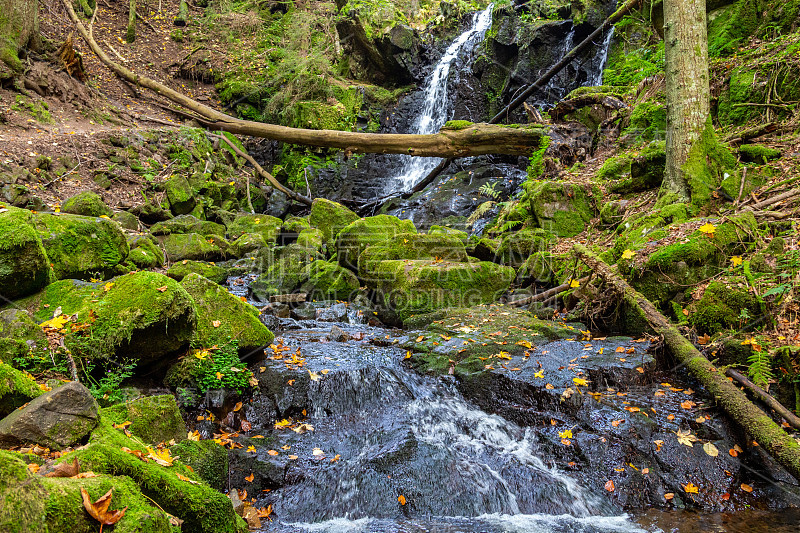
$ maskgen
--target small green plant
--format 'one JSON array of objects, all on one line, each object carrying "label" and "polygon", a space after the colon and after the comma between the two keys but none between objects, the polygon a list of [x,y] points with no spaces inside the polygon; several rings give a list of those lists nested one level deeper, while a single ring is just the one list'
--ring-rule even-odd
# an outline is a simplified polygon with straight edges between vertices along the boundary
[{"label": "small green plant", "polygon": [[120,387],[123,381],[133,376],[137,363],[134,359],[126,359],[119,362],[108,361],[103,363],[104,373],[99,379],[93,377],[94,363],[87,364],[85,368],[85,383],[93,397],[99,400],[103,400],[109,404],[114,404],[125,400]]},{"label": "small green plant", "polygon": [[481,186],[479,190],[479,193],[484,196],[491,198],[495,200],[500,196],[501,192],[496,189],[498,182],[494,182],[490,183],[486,183]]},{"label": "small green plant", "polygon": [[517,220],[509,220],[503,224],[501,228],[500,233],[504,233],[511,230],[517,226],[523,224],[523,221]]},{"label": "small green plant", "polygon": [[759,336],[754,339],[749,339],[745,342],[749,344],[752,352],[748,359],[748,373],[753,382],[760,386],[765,387],[774,377],[772,370],[772,359],[767,346],[760,344],[765,340]]},{"label": "small green plant", "polygon": [[193,374],[202,393],[215,389],[232,389],[241,393],[253,387],[253,375],[240,360],[238,354],[238,340],[230,340],[215,349],[207,349],[195,350],[192,356],[197,358],[200,362],[194,369]]}]

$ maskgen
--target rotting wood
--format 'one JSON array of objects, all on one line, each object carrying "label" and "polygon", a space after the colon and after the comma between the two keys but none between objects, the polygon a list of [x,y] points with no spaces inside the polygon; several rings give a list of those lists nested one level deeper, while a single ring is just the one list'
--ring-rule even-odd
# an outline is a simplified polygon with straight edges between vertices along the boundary
[{"label": "rotting wood", "polygon": [[800,429],[800,419],[771,395],[739,372],[729,367],[726,371],[726,375],[730,377],[751,391],[762,401],[766,404],[773,410],[785,419],[787,423],[796,429]]},{"label": "rotting wood", "polygon": [[724,141],[730,144],[737,145],[747,141],[748,140],[770,133],[774,132],[778,130],[778,122],[771,122],[766,124],[760,125],[740,132],[727,137]]},{"label": "rotting wood", "polygon": [[646,298],[636,291],[604,262],[582,245],[575,245],[573,251],[579,258],[616,291],[623,300],[644,318],[662,338],[674,357],[688,369],[691,374],[701,382],[720,407],[755,440],[769,454],[796,479],[800,481],[800,445],[766,414],[751,402],[744,393],[739,389],[686,339]]},{"label": "rotting wood", "polygon": [[140,75],[112,60],[93,38],[78,18],[69,0],[61,0],[78,32],[101,61],[119,77],[134,84],[148,89],[189,110],[202,117],[201,121],[208,129],[275,140],[291,144],[343,149],[351,153],[369,153],[400,154],[429,157],[463,157],[492,154],[515,155],[528,155],[539,146],[541,138],[547,134],[547,128],[542,126],[510,127],[487,124],[476,124],[463,129],[444,129],[437,134],[424,135],[359,133],[334,130],[318,130],[295,128],[238,119],[203,104],[154,80]]},{"label": "rotting wood", "polygon": [[548,113],[553,120],[559,120],[569,113],[573,113],[581,108],[589,106],[598,105],[610,110],[615,111],[628,108],[628,105],[619,99],[605,94],[586,94],[568,100],[564,100],[560,102],[552,109]]}]

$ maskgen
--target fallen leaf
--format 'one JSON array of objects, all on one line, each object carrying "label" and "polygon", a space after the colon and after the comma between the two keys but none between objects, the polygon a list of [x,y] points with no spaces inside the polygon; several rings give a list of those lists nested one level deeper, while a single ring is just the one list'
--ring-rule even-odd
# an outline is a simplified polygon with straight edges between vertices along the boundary
[{"label": "fallen leaf", "polygon": [[570,283],[570,288],[576,288],[580,287],[580,284],[578,280],[574,280],[573,278]]},{"label": "fallen leaf", "polygon": [[212,326],[215,328],[219,328],[221,325],[221,321],[217,320],[213,320],[215,321],[212,321]]},{"label": "fallen leaf", "polygon": [[664,441],[662,440],[654,440],[653,442],[656,446],[656,452],[660,451],[664,443]]},{"label": "fallen leaf", "polygon": [[732,266],[736,267],[742,264],[743,260],[741,256],[733,256],[729,259],[731,259]]},{"label": "fallen leaf", "polygon": [[63,462],[55,466],[53,470],[45,475],[45,477],[72,477],[76,476],[79,472],[79,464],[77,458],[74,458],[72,463],[67,462]]},{"label": "fallen leaf", "polygon": [[167,290],[167,286],[163,286],[156,289],[156,290],[163,293]]},{"label": "fallen leaf", "polygon": [[36,473],[40,470],[41,466],[35,463],[30,463],[26,465],[28,469],[31,473]]},{"label": "fallen leaf", "polygon": [[173,465],[175,458],[171,456],[169,450],[165,449],[160,450],[147,447],[148,454],[146,458],[151,459],[160,465],[168,467]]},{"label": "fallen leaf", "polygon": [[176,473],[176,475],[180,480],[191,483],[192,484],[197,484],[199,485],[200,483],[185,476],[179,473]]},{"label": "fallen leaf", "polygon": [[573,438],[573,434],[570,428],[558,434],[560,438],[565,439],[569,439]]},{"label": "fallen leaf", "polygon": [[619,420],[612,420],[612,422],[611,423],[613,427],[618,427],[620,424],[625,422],[624,418]]},{"label": "fallen leaf", "polygon": [[91,516],[96,520],[101,523],[101,530],[103,525],[111,525],[115,524],[121,520],[125,514],[127,507],[123,508],[122,510],[108,511],[111,501],[113,488],[109,490],[106,494],[93,503],[86,489],[82,487],[81,492],[84,507]]},{"label": "fallen leaf", "polygon": [[635,256],[635,252],[628,249],[626,249],[622,254],[622,258],[628,260],[626,259],[631,259]]},{"label": "fallen leaf", "polygon": [[610,492],[614,492],[615,488],[615,485],[613,480],[610,480],[606,482],[604,486],[605,490],[609,491]]},{"label": "fallen leaf", "polygon": [[699,488],[692,483],[693,482],[689,482],[685,485],[683,485],[683,488],[686,493],[690,493],[695,494],[699,493]]},{"label": "fallen leaf", "polygon": [[315,456],[324,456],[324,452],[319,448],[314,448],[312,451],[312,455]]},{"label": "fallen leaf", "polygon": [[573,382],[578,386],[588,386],[589,381],[583,378],[581,378],[575,377],[577,378],[573,378]]},{"label": "fallen leaf", "polygon": [[238,412],[242,407],[243,406],[242,402],[237,402],[233,409],[234,412]]},{"label": "fallen leaf", "polygon": [[707,235],[712,238],[716,229],[714,225],[710,223],[706,223],[698,228],[698,231]]},{"label": "fallen leaf", "polygon": [[276,456],[279,455],[279,452],[275,450],[268,450],[267,453],[272,456]]},{"label": "fallen leaf", "polygon": [[672,500],[674,497],[674,493],[665,493],[664,496],[665,499],[668,500]]},{"label": "fallen leaf", "polygon": [[712,457],[716,457],[719,455],[719,451],[717,447],[712,443],[708,442],[703,445],[703,449],[706,454]]},{"label": "fallen leaf", "polygon": [[706,345],[710,342],[711,338],[708,334],[704,334],[704,335],[698,337],[698,344],[702,346]]},{"label": "fallen leaf", "polygon": [[746,492],[750,493],[753,491],[753,487],[747,484],[743,483],[740,486],[741,489]]},{"label": "fallen leaf", "polygon": [[399,495],[398,498],[399,503],[403,506],[405,506],[407,502],[405,497],[403,496],[405,495]]},{"label": "fallen leaf", "polygon": [[676,433],[678,442],[689,447],[693,447],[693,443],[698,440],[689,430],[685,431],[679,429]]},{"label": "fallen leaf", "polygon": [[321,378],[321,376],[320,375],[316,373],[311,371],[312,370],[307,370],[309,374],[310,380],[315,382],[320,380]]},{"label": "fallen leaf", "polygon": [[254,478],[254,474],[252,472],[250,475],[245,477],[244,479],[248,482],[253,482]]}]

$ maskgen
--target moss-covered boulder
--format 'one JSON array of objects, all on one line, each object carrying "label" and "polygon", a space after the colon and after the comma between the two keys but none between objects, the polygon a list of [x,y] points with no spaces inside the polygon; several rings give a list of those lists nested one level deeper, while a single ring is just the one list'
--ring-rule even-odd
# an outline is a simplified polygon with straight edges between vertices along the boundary
[{"label": "moss-covered boulder", "polygon": [[395,217],[387,215],[377,215],[377,216],[356,220],[341,230],[336,240],[337,257],[340,265],[356,272],[358,271],[358,257],[368,246],[378,244],[387,243],[401,234],[418,233],[411,220],[401,220]]},{"label": "moss-covered boulder", "polygon": [[555,271],[556,265],[555,255],[548,251],[539,251],[530,255],[518,269],[517,279],[521,285],[526,285],[530,283],[545,284],[550,284],[556,281],[556,275]]},{"label": "moss-covered boulder", "polygon": [[133,235],[128,237],[128,241],[130,248],[130,252],[127,259],[129,263],[140,269],[151,269],[158,268],[164,265],[165,259],[164,254],[155,238],[149,235]]},{"label": "moss-covered boulder", "polygon": [[205,262],[188,260],[183,260],[172,265],[166,272],[167,276],[178,281],[182,280],[188,275],[192,273],[196,273],[218,284],[224,283],[227,278],[227,270],[217,265]]},{"label": "moss-covered boulder", "polygon": [[334,263],[316,259],[308,268],[308,280],[300,287],[300,292],[306,292],[310,300],[350,300],[359,292],[360,282],[354,273]]},{"label": "moss-covered boulder", "polygon": [[535,229],[525,229],[515,232],[503,235],[499,246],[496,253],[497,260],[504,264],[517,268],[523,264],[532,254],[545,251],[551,246],[554,240],[552,234],[542,229],[539,228]]},{"label": "moss-covered boulder", "polygon": [[147,444],[167,443],[171,441],[180,442],[187,438],[187,429],[179,411],[174,395],[160,395],[140,398],[103,409],[100,414],[114,424],[131,423],[127,428],[133,435],[140,438]]},{"label": "moss-covered boulder", "polygon": [[250,290],[253,297],[262,302],[268,301],[270,296],[290,293],[296,290],[307,281],[309,276],[308,267],[313,261],[321,260],[322,256],[314,249],[301,246],[297,244],[292,244],[285,247],[274,257],[264,257],[269,254],[260,256],[264,270],[250,285]]},{"label": "moss-covered boulder", "polygon": [[297,238],[297,244],[305,247],[315,249],[321,252],[326,243],[323,231],[315,228],[307,228],[300,231]]},{"label": "moss-covered boulder", "polygon": [[139,219],[133,214],[127,211],[116,211],[111,217],[112,220],[120,225],[123,229],[134,230],[138,230],[140,225]]},{"label": "moss-covered boulder", "polygon": [[242,213],[238,213],[235,219],[228,225],[226,237],[229,239],[237,239],[246,233],[257,233],[261,235],[266,243],[274,244],[283,224],[280,219],[269,215],[260,214],[256,215]]},{"label": "moss-covered boulder", "polygon": [[240,258],[245,256],[246,254],[257,251],[268,246],[262,234],[258,233],[245,233],[238,237],[235,241],[230,244],[230,253],[233,257]]},{"label": "moss-covered boulder", "polygon": [[309,221],[312,227],[320,229],[323,233],[325,245],[331,250],[337,236],[342,229],[359,219],[358,215],[349,209],[342,205],[322,198],[318,198],[313,201]]},{"label": "moss-covered boulder", "polygon": [[16,369],[0,361],[0,420],[24,404],[29,402],[43,393],[31,376]]},{"label": "moss-covered boulder", "polygon": [[205,236],[195,233],[187,234],[172,234],[162,238],[161,242],[167,258],[171,262],[175,262],[185,260],[205,260],[210,261],[224,259],[230,246],[222,237],[214,235],[210,236]]},{"label": "moss-covered boulder", "polygon": [[164,187],[170,207],[171,212],[175,215],[182,215],[190,213],[195,209],[197,202],[190,184],[186,178],[182,176],[174,176],[165,182]]},{"label": "moss-covered boulder", "polygon": [[29,313],[23,310],[15,308],[11,308],[0,311],[0,361],[6,361],[10,363],[31,362],[42,359],[48,355],[48,340],[42,329],[34,321]]},{"label": "moss-covered boulder", "polygon": [[631,158],[628,168],[628,177],[611,184],[610,191],[620,194],[628,194],[645,191],[657,188],[661,185],[664,176],[666,161],[666,153],[663,143],[653,143]]},{"label": "moss-covered boulder", "polygon": [[469,242],[469,237],[467,233],[463,231],[456,229],[444,226],[437,225],[433,225],[428,229],[428,234],[433,235],[440,234],[444,234],[454,236],[461,240],[465,245]]},{"label": "moss-covered boulder", "polygon": [[169,220],[156,223],[150,229],[150,234],[155,235],[186,234],[195,233],[206,236],[211,235],[225,235],[226,229],[224,225],[209,221],[199,219],[192,215],[180,215]]},{"label": "moss-covered boulder", "polygon": [[102,197],[95,193],[90,191],[84,191],[64,201],[60,211],[65,213],[93,217],[98,217],[103,216],[110,217],[112,213],[111,209],[104,203]]},{"label": "moss-covered boulder", "polygon": [[286,233],[295,234],[299,234],[302,230],[311,228],[311,225],[309,221],[308,217],[289,216],[284,221],[282,230]]},{"label": "moss-covered boulder", "polygon": [[259,310],[230,293],[215,283],[195,273],[191,273],[182,280],[181,285],[193,298],[197,312],[197,326],[193,341],[201,346],[208,347],[224,344],[229,339],[239,340],[239,352],[249,352],[269,344],[275,336],[259,321]]},{"label": "moss-covered boulder", "polygon": [[413,315],[422,314],[449,307],[466,307],[493,302],[508,289],[516,275],[514,269],[489,262],[467,263],[444,263],[420,260],[397,260],[380,262],[375,269],[376,276],[379,280],[375,286],[382,299],[381,319],[389,323],[399,324]]},{"label": "moss-covered boulder", "polygon": [[114,273],[114,268],[127,258],[129,251],[127,240],[117,224],[108,219],[87,217],[77,215],[40,213],[34,216],[34,225],[41,240],[56,279],[74,278],[79,279],[107,277]]},{"label": "moss-covered boulder", "polygon": [[595,215],[594,198],[594,192],[583,185],[563,182],[541,181],[526,184],[526,190],[530,204],[530,211],[539,227],[560,237],[568,237],[576,235],[584,231],[588,223]]},{"label": "moss-covered boulder", "polygon": [[171,454],[179,458],[181,462],[191,467],[196,474],[211,487],[221,492],[226,490],[228,486],[229,463],[228,452],[224,447],[220,446],[213,440],[196,441],[192,440],[185,440],[169,448]]},{"label": "moss-covered boulder", "polygon": [[700,300],[692,303],[688,308],[689,312],[688,320],[690,324],[696,327],[698,331],[703,333],[714,334],[725,329],[739,329],[746,323],[759,316],[760,310],[758,298],[746,288],[743,282],[737,283],[730,281],[712,281],[706,288]]},{"label": "moss-covered boulder", "polygon": [[33,293],[45,286],[50,280],[50,271],[49,262],[41,240],[33,225],[33,216],[30,211],[14,208],[0,208],[0,295],[9,299],[16,299]]},{"label": "moss-covered boulder", "polygon": [[457,236],[444,233],[423,234],[413,233],[401,233],[391,239],[378,244],[367,246],[358,258],[359,276],[369,283],[374,274],[375,267],[382,261],[403,259],[418,260],[436,260],[448,262],[468,262],[468,256],[463,241]]}]

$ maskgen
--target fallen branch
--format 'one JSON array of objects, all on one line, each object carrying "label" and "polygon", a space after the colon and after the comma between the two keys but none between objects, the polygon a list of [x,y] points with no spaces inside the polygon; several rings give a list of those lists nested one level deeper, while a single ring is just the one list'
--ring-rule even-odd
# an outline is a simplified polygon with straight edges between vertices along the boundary
[{"label": "fallen branch", "polygon": [[292,199],[310,206],[313,200],[288,189],[281,184],[269,173],[265,170],[248,154],[240,149],[224,135],[207,134],[210,138],[223,141],[238,155],[248,161],[254,167],[256,171],[274,187],[285,194]]},{"label": "fallen branch", "polygon": [[607,109],[614,111],[628,108],[628,105],[619,99],[603,94],[586,94],[575,98],[561,101],[552,109],[548,113],[553,120],[559,120],[569,113],[572,113],[584,107],[595,105],[599,105]]},{"label": "fallen branch", "polygon": [[756,127],[745,130],[727,137],[724,141],[730,144],[740,144],[748,140],[776,131],[778,128],[778,122],[771,122]]},{"label": "fallen branch", "polygon": [[[571,288],[571,282],[569,282],[528,297],[510,302],[509,305],[516,306],[522,306],[537,302],[548,300]],[[589,280],[589,276],[579,279],[578,281],[581,286]]]},{"label": "fallen branch", "polygon": [[734,379],[734,380],[750,390],[773,410],[785,419],[787,423],[796,429],[800,429],[800,419],[768,393],[760,387],[756,385],[741,373],[729,367],[726,371],[726,375]]},{"label": "fallen branch", "polygon": [[755,439],[762,448],[767,452],[796,479],[800,481],[800,445],[766,414],[751,402],[744,393],[740,390],[703,356],[646,298],[636,291],[606,264],[582,245],[576,245],[573,249],[574,253],[597,274],[613,287],[624,301],[639,312],[650,324],[657,333],[662,336],[666,345],[677,360],[687,367],[691,374],[700,381],[729,416]]},{"label": "fallen branch", "polygon": [[794,198],[796,196],[800,196],[800,189],[794,189],[762,201],[747,207],[744,211],[756,211],[761,210],[765,207],[778,203],[782,201]]},{"label": "fallen branch", "polygon": [[541,138],[547,134],[547,129],[541,126],[514,128],[495,125],[475,124],[463,129],[443,129],[438,134],[424,135],[392,134],[375,134],[328,130],[301,129],[238,119],[207,106],[154,80],[140,75],[113,61],[97,43],[77,16],[69,0],[62,1],[79,34],[101,61],[119,77],[132,83],[148,89],[203,117],[206,126],[211,130],[271,139],[291,144],[343,149],[351,153],[368,153],[401,154],[430,157],[463,157],[492,154],[519,155],[527,156],[539,147]]}]

